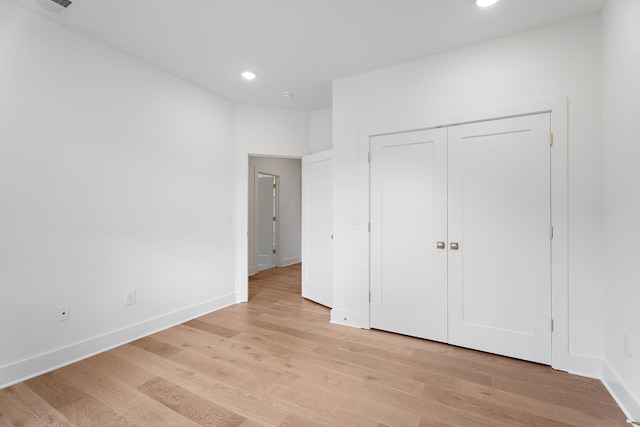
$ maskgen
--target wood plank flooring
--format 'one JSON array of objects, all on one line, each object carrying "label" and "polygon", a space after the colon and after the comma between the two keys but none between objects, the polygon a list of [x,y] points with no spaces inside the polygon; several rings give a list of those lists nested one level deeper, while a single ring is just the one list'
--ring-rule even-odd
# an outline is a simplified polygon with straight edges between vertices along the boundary
[{"label": "wood plank flooring", "polygon": [[623,414],[599,381],[555,371],[549,367],[379,331],[361,330],[329,324],[329,310],[300,297],[300,264],[290,267],[263,271],[250,279],[250,303],[227,308],[0,391],[0,426],[318,426],[539,426],[626,427]]}]

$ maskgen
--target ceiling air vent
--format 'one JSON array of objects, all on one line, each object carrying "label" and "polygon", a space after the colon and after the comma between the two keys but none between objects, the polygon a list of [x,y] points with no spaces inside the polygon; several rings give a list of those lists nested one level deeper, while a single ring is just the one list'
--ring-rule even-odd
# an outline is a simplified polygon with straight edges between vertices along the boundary
[{"label": "ceiling air vent", "polygon": [[77,6],[78,1],[74,0],[73,1],[69,0],[12,0],[15,2],[23,5],[35,11],[40,11],[43,9],[48,12],[60,15],[64,15],[68,13]]},{"label": "ceiling air vent", "polygon": [[73,2],[66,0],[50,0],[52,1],[55,3],[56,3],[65,8],[68,8]]}]

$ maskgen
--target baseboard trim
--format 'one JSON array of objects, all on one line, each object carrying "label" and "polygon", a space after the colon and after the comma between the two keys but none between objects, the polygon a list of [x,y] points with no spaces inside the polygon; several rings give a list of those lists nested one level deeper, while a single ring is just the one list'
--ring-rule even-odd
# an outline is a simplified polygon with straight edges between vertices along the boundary
[{"label": "baseboard trim", "polygon": [[618,405],[629,419],[634,420],[640,420],[640,398],[634,394],[624,382],[605,360],[603,363],[603,372],[602,381],[607,389]]},{"label": "baseboard trim", "polygon": [[84,359],[141,338],[237,303],[235,293],[234,293],[167,314],[118,330],[27,359],[8,365],[0,367],[0,389],[4,388]]},{"label": "baseboard trim", "polygon": [[301,262],[301,257],[294,257],[285,259],[279,261],[278,266],[279,267],[285,267],[296,264]]},{"label": "baseboard trim", "polygon": [[596,379],[602,379],[602,360],[588,356],[573,354],[569,354],[568,361],[568,372],[575,375]]},{"label": "baseboard trim", "polygon": [[364,317],[359,313],[338,310],[336,309],[332,309],[330,323],[346,326],[357,328],[367,328],[368,321],[365,321]]}]

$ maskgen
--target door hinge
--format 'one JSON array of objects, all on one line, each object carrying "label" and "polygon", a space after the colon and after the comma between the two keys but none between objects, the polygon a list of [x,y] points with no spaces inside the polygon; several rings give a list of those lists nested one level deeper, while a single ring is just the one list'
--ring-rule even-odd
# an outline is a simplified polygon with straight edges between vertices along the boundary
[{"label": "door hinge", "polygon": [[552,146],[554,141],[554,137],[552,131],[550,134],[550,145]]},{"label": "door hinge", "polygon": [[554,321],[555,320],[551,319],[551,332],[554,332]]},{"label": "door hinge", "polygon": [[369,292],[369,302],[371,302],[371,292]]},{"label": "door hinge", "polygon": [[276,249],[273,249],[272,252],[274,254],[276,254]]},{"label": "door hinge", "polygon": [[277,184],[273,184],[273,189],[276,189],[277,188]]},{"label": "door hinge", "polygon": [[274,215],[273,219],[274,223],[276,221],[276,217]]},{"label": "door hinge", "polygon": [[368,223],[368,232],[371,232],[371,223]]},{"label": "door hinge", "polygon": [[369,151],[368,156],[368,161],[370,164],[371,160],[371,154]]},{"label": "door hinge", "polygon": [[552,226],[550,226],[550,239],[553,239],[554,237],[554,227]]}]

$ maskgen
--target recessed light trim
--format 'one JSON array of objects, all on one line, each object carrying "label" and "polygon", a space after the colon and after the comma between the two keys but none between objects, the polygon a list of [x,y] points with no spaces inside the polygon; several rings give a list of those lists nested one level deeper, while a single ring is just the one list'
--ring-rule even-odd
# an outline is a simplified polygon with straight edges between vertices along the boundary
[{"label": "recessed light trim", "polygon": [[478,7],[485,8],[492,6],[498,2],[498,0],[476,0],[476,3]]},{"label": "recessed light trim", "polygon": [[254,80],[257,76],[258,75],[254,72],[246,70],[248,71],[242,71],[241,76],[246,80],[250,80],[248,81]]}]

